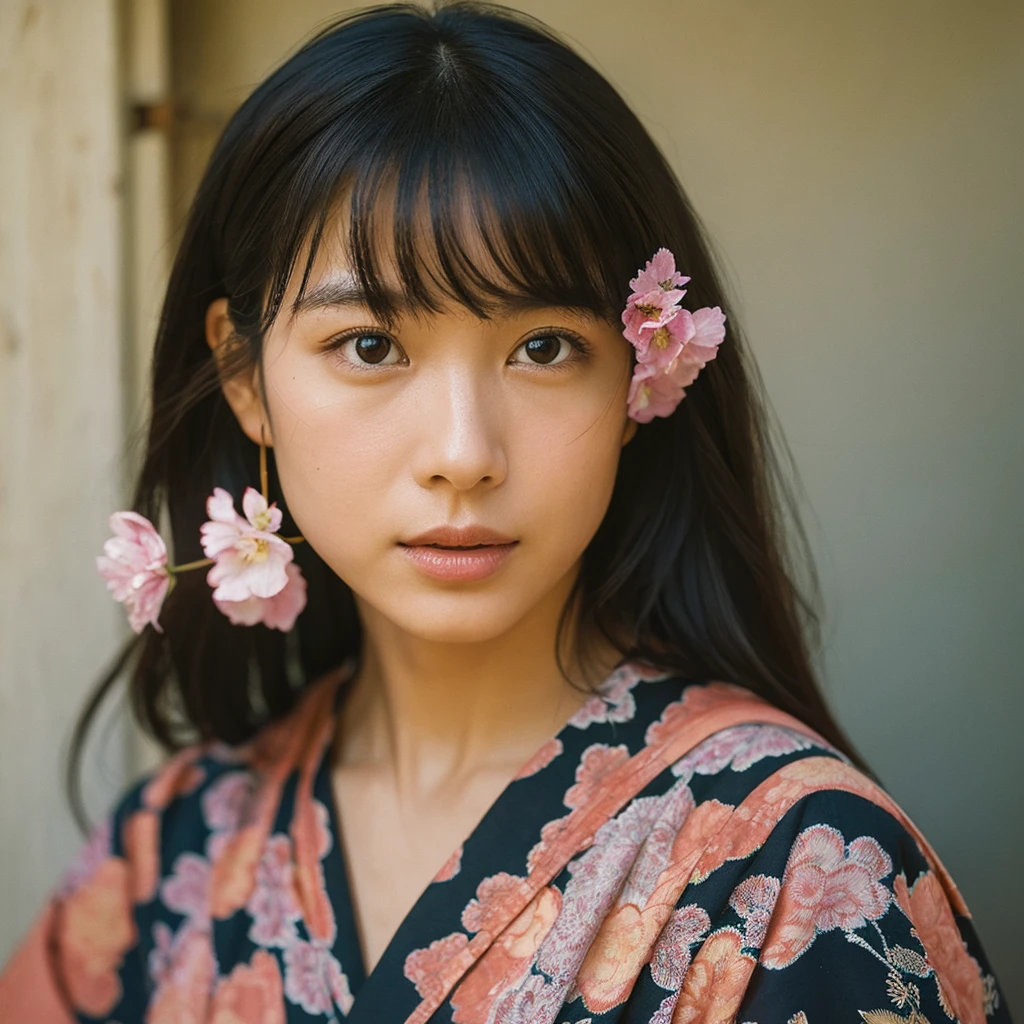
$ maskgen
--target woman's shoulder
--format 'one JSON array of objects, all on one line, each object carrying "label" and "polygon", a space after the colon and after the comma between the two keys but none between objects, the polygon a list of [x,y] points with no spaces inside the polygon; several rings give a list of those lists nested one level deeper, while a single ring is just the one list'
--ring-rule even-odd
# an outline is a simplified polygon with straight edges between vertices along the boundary
[{"label": "woman's shoulder", "polygon": [[[894,1010],[935,1004],[948,1016],[978,1024],[999,1014],[1000,995],[962,895],[922,831],[883,786],[796,720],[737,724],[713,733],[672,764],[671,773],[687,786],[693,805],[677,836],[673,852],[687,864],[689,881],[676,914],[684,916],[698,906],[707,916],[713,936],[694,960],[724,956],[758,965],[758,998],[744,1012],[766,1011],[780,999],[793,997],[792,1020],[811,1020],[837,1011],[829,1000],[859,989],[882,1005],[892,996],[892,1010],[865,1010],[864,1020],[905,1020]],[[831,996],[815,981],[823,971],[846,979]]]},{"label": "woman's shoulder", "polygon": [[122,794],[94,836],[94,844],[106,841],[111,855],[125,858],[135,879],[136,900],[150,896],[159,876],[172,869],[178,857],[186,853],[207,855],[229,836],[248,827],[262,825],[264,832],[272,828],[279,814],[288,778],[297,773],[310,777],[333,737],[333,701],[340,675],[332,672],[307,686],[288,713],[262,726],[250,739],[236,745],[212,740],[188,745],[145,774]]},{"label": "woman's shoulder", "polygon": [[[107,1017],[127,997],[122,972],[133,948],[155,943],[154,951],[169,953],[172,930],[180,920],[202,922],[216,915],[227,916],[249,897],[244,881],[252,879],[269,833],[294,830],[297,856],[307,856],[306,847],[323,840],[311,795],[296,794],[303,779],[309,781],[332,736],[332,702],[340,676],[335,672],[309,685],[286,715],[262,727],[251,739],[237,746],[215,741],[187,745],[127,788],[93,830],[58,883],[37,928],[32,955],[48,949],[45,960],[60,979],[51,986],[72,1016]],[[206,935],[201,928],[184,929],[187,936]],[[298,773],[299,787],[287,784]]]},{"label": "woman's shoulder", "polygon": [[726,862],[753,855],[768,844],[787,851],[810,829],[820,843],[828,833],[833,844],[839,836],[857,838],[877,833],[884,845],[906,866],[912,877],[929,870],[936,874],[958,912],[967,913],[962,897],[921,830],[881,783],[853,764],[850,759],[804,724],[787,716],[768,721],[754,721],[731,725],[706,737],[672,764],[670,773],[687,784],[692,794],[696,818],[703,819],[710,836],[697,871],[704,876]]}]

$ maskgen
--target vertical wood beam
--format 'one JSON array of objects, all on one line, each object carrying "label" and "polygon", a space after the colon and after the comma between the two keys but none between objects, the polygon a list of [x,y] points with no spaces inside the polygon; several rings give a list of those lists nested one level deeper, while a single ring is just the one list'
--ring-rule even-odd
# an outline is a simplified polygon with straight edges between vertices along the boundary
[{"label": "vertical wood beam", "polygon": [[[117,14],[114,0],[6,0],[0,6],[0,474],[0,960],[5,958],[81,840],[60,793],[61,756],[73,718],[98,674],[124,636],[123,619],[95,571],[94,559],[107,535],[106,517],[120,505],[122,489],[123,359],[120,120],[118,98]],[[124,737],[116,718],[94,749],[101,766],[92,772],[87,788],[94,811],[103,810],[124,782]]]}]

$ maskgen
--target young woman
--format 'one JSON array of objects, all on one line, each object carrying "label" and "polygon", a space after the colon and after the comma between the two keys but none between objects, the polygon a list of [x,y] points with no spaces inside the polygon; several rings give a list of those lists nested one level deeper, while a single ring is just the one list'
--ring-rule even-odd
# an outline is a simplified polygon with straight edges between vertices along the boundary
[{"label": "young woman", "polygon": [[[500,8],[458,2],[433,11],[397,4],[352,14],[318,36],[265,81],[231,119],[201,183],[171,277],[153,361],[153,420],[133,513],[118,514],[100,567],[138,632],[88,711],[125,671],[140,722],[176,755],[117,802],[59,886],[0,980],[2,1021],[231,1022],[726,1022],[809,1024],[1010,1020],[960,895],[921,834],[865,772],[824,704],[808,656],[812,612],[795,585],[780,524],[787,509],[741,334],[679,183],[636,117],[600,75],[540,25]],[[152,524],[167,512],[176,567]]]}]

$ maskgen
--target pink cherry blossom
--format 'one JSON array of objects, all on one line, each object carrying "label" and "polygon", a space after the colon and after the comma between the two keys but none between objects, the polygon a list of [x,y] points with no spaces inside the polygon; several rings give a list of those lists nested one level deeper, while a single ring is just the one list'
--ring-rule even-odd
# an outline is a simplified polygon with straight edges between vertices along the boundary
[{"label": "pink cherry blossom", "polygon": [[690,278],[682,275],[676,271],[675,258],[673,253],[668,249],[663,247],[657,250],[653,257],[630,283],[631,288],[634,293],[647,293],[659,288],[666,290],[674,289],[688,282]]},{"label": "pink cherry blossom", "polygon": [[685,395],[685,388],[694,381],[707,362],[715,358],[717,350],[725,335],[723,314],[720,307],[704,307],[693,312],[681,308],[678,303],[686,293],[679,286],[691,280],[676,270],[674,254],[662,247],[631,282],[632,291],[622,314],[623,334],[636,351],[636,364],[627,400],[629,416],[643,424],[658,416],[669,416]]},{"label": "pink cherry blossom", "polygon": [[674,317],[679,310],[679,299],[686,293],[681,290],[663,290],[659,289],[646,293],[632,293],[621,316],[624,327],[624,335],[635,347],[643,344],[643,332],[647,331],[648,335]]},{"label": "pink cherry blossom", "polygon": [[200,532],[204,553],[215,561],[207,576],[208,583],[216,588],[213,596],[216,602],[243,602],[250,598],[270,598],[281,592],[289,582],[286,567],[294,557],[289,544],[275,534],[281,524],[282,514],[275,504],[268,505],[260,493],[250,487],[246,489],[243,499],[244,520],[235,510],[233,500],[227,490],[217,487],[207,502],[207,510],[210,520],[202,525]]},{"label": "pink cherry blossom", "polygon": [[647,423],[656,416],[667,416],[673,411],[684,394],[683,389],[672,375],[660,371],[655,365],[638,363],[635,367],[627,401],[628,415],[641,423]]},{"label": "pink cherry blossom", "polygon": [[725,333],[724,323],[725,317],[720,308],[721,307],[704,307],[695,311],[691,317],[694,329],[693,335],[688,339],[671,371],[676,382],[683,388],[689,386],[708,362],[716,358],[718,347],[724,339]]},{"label": "pink cherry blossom", "polygon": [[660,371],[667,373],[672,370],[678,358],[695,335],[692,313],[684,309],[678,309],[674,315],[656,328],[641,330],[639,344],[635,345],[638,362],[656,367]]},{"label": "pink cherry blossom", "polygon": [[725,329],[724,325],[726,318],[719,306],[713,307],[704,307],[693,312],[692,317],[695,330],[695,334],[688,344],[691,349],[706,349],[706,354],[701,353],[706,362],[714,359],[718,348],[725,336]]},{"label": "pink cherry blossom", "polygon": [[109,516],[109,525],[115,536],[105,542],[103,555],[96,557],[97,568],[115,599],[124,604],[128,612],[129,624],[136,633],[141,633],[148,622],[159,632],[163,632],[157,620],[170,583],[170,575],[167,565],[167,550],[162,538],[148,519],[132,511],[121,511]]},{"label": "pink cherry blossom", "polygon": [[288,581],[283,589],[270,598],[250,597],[241,601],[221,601],[214,592],[214,602],[233,624],[250,626],[261,622],[267,627],[287,632],[293,628],[296,619],[305,606],[307,586],[304,576],[294,561],[284,566]]}]

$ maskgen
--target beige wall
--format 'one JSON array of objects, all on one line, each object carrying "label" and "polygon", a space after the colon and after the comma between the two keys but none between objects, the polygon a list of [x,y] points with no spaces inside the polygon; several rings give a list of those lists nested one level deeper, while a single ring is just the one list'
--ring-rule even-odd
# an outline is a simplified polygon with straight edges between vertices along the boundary
[{"label": "beige wall", "polygon": [[[1024,762],[1018,737],[1024,719],[1021,510],[1024,500],[1019,388],[1024,376],[1024,215],[1024,4],[943,0],[866,0],[860,3],[657,0],[522,0],[516,5],[568,34],[625,93],[669,155],[722,253],[738,308],[802,474],[826,598],[826,644],[821,663],[841,717],[889,787],[932,839],[963,887],[1009,994],[1024,1004],[1017,966],[1024,958],[1013,879],[1024,831]],[[326,0],[178,0],[174,30],[176,88],[189,116],[181,126],[176,190],[185,199],[223,119],[264,75],[314,28],[344,7]]]},{"label": "beige wall", "polygon": [[[61,795],[60,757],[74,713],[123,635],[123,621],[93,567],[106,534],[106,516],[121,503],[122,349],[121,141],[117,94],[116,14],[114,0],[4,0],[0,5],[0,522],[0,960],[4,960],[80,840]],[[87,787],[94,811],[105,807],[125,782],[125,736],[121,721],[109,718],[89,763]]]}]

